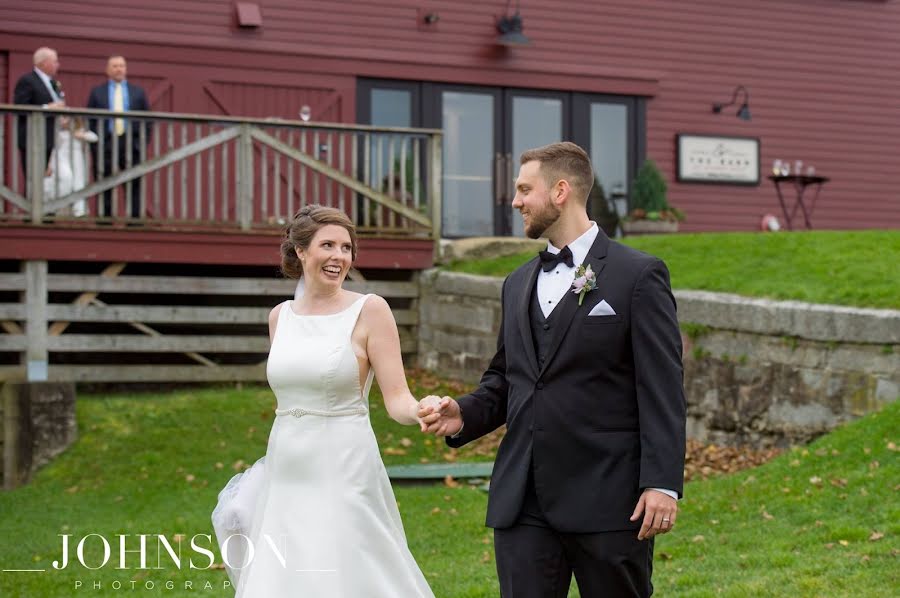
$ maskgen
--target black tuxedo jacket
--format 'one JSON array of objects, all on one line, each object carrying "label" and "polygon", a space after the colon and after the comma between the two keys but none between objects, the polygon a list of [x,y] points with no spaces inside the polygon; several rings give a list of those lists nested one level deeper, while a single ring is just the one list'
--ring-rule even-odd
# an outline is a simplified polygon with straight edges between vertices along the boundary
[{"label": "black tuxedo jacket", "polygon": [[[555,309],[553,335],[545,364],[538,367],[529,318],[529,307],[540,266],[537,256],[514,272],[504,281],[502,296],[503,313],[496,352],[476,391],[459,399],[465,427],[458,438],[446,441],[455,448],[482,436],[506,423],[508,429],[497,453],[490,489],[486,524],[497,529],[513,526],[520,512],[529,471],[532,466],[536,493],[548,523],[559,532],[584,533],[636,529],[642,523],[628,521],[644,488],[655,487],[682,492],[685,445],[685,413],[681,338],[667,269],[661,260],[609,240],[601,229],[585,261],[597,273],[597,288],[587,293],[580,307],[577,295],[569,291]],[[605,298],[617,315],[588,316],[592,308]]]},{"label": "black tuxedo jacket", "polygon": [[[141,87],[126,81],[128,91],[129,103],[128,112],[137,111],[149,111],[150,107],[145,92]],[[93,88],[90,92],[86,108],[109,110],[108,81]],[[97,119],[89,119],[89,128],[96,134],[105,136],[104,150],[108,153],[112,151],[112,147],[108,140],[113,136],[108,127],[104,125],[102,133]],[[132,144],[135,151],[139,150],[142,141],[141,127],[134,123],[126,120],[127,125],[132,127]],[[97,144],[92,144],[90,148],[95,149]],[[150,126],[148,122],[147,129],[149,135]],[[104,119],[104,123],[110,122]]]},{"label": "black tuxedo jacket", "polygon": [[[53,103],[54,99],[40,77],[33,70],[19,78],[14,90],[14,103],[24,105],[41,105]],[[27,117],[20,117],[17,124],[18,128],[18,137],[17,144],[19,149],[25,150],[27,146]],[[49,155],[54,145],[55,125],[55,118],[47,116],[46,135],[46,153]],[[55,80],[50,81],[55,84]]]}]

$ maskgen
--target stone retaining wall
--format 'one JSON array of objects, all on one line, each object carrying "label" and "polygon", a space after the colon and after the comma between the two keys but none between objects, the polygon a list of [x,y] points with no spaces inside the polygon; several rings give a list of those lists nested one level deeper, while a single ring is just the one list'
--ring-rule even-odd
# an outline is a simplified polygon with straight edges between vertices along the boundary
[{"label": "stone retaining wall", "polygon": [[[688,403],[688,436],[720,444],[784,445],[808,440],[849,419],[862,415],[900,397],[900,311],[867,309],[748,298],[734,295],[693,291],[675,291],[684,344],[685,384]],[[501,279],[431,270],[421,276],[418,364],[448,376],[475,384],[495,351],[500,314]]]}]

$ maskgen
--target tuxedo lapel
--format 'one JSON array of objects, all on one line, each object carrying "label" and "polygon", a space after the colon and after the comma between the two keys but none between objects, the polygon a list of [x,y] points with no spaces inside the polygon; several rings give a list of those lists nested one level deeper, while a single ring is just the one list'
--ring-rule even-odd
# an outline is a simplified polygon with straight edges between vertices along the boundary
[{"label": "tuxedo lapel", "polygon": [[525,288],[521,290],[521,294],[516,303],[516,314],[518,323],[523,340],[525,354],[534,371],[538,372],[538,366],[535,352],[530,319],[530,304],[540,269],[540,261],[536,259],[534,263],[527,275]]},{"label": "tuxedo lapel", "polygon": [[[570,287],[554,311],[557,324],[555,328],[548,347],[546,359],[539,375],[543,374],[552,362],[578,311],[583,305],[579,305],[578,297]],[[601,230],[584,261],[584,265],[590,265],[597,278],[605,266],[605,258],[609,240]]]},{"label": "tuxedo lapel", "polygon": [[[32,71],[32,77],[34,89],[39,91],[41,98],[39,98],[38,104],[51,103],[54,101],[52,95],[41,78],[36,72]],[[46,101],[39,101],[42,99]],[[51,84],[52,86],[52,79]]]}]

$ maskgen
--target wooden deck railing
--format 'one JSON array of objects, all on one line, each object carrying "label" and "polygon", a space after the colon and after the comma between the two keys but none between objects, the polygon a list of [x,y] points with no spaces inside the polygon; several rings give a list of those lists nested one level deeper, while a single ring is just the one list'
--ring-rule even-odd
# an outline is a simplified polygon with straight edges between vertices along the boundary
[{"label": "wooden deck railing", "polygon": [[440,239],[441,212],[441,132],[437,130],[381,127],[147,112],[119,113],[99,110],[57,109],[0,104],[0,222],[52,223],[61,221],[90,223],[128,222],[148,226],[183,226],[247,231],[283,225],[303,204],[320,203],[346,210],[363,235]]},{"label": "wooden deck railing", "polygon": [[[269,347],[267,317],[272,306],[294,295],[296,281],[266,277],[165,276],[127,275],[124,262],[109,264],[101,273],[54,273],[45,261],[26,261],[22,272],[0,272],[0,293],[18,295],[18,301],[0,301],[0,356],[7,365],[0,364],[0,383],[6,380],[98,382],[164,382],[265,381],[265,362]],[[401,349],[406,355],[417,351],[418,283],[414,281],[358,281],[345,284],[349,290],[376,293],[389,301],[400,332]]]}]

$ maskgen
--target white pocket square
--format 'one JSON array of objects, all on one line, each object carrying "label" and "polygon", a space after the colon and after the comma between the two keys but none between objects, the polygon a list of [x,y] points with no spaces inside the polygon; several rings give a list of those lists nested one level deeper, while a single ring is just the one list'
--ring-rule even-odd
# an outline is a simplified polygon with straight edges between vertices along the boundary
[{"label": "white pocket square", "polygon": [[606,300],[602,300],[587,314],[590,316],[610,316],[617,315],[614,309],[608,304]]}]

